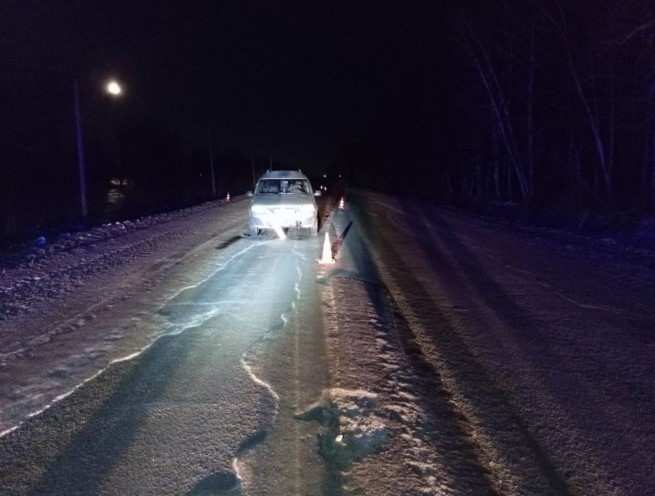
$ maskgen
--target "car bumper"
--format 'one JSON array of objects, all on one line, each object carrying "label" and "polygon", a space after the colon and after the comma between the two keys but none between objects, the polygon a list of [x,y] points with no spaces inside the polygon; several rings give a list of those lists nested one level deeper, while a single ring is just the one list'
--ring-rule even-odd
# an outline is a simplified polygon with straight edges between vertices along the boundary
[{"label": "car bumper", "polygon": [[250,215],[249,225],[251,229],[274,229],[274,227],[279,227],[284,229],[291,228],[311,228],[315,227],[317,220],[316,215],[279,214],[274,213],[267,215]]}]

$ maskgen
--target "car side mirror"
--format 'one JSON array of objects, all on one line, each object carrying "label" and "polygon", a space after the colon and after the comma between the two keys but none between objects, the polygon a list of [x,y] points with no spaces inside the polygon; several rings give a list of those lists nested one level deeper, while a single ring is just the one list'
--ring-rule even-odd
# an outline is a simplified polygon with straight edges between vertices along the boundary
[{"label": "car side mirror", "polygon": [[247,191],[247,194],[246,192],[247,197],[251,197],[253,196],[253,192],[251,191]]},{"label": "car side mirror", "polygon": [[321,197],[321,192],[322,191],[318,190],[314,192],[314,196],[317,197]]}]

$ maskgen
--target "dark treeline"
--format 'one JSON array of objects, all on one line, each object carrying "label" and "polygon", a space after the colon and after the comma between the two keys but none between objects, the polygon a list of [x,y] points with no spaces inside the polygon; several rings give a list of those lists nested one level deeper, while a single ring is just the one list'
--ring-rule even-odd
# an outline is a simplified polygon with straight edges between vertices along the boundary
[{"label": "dark treeline", "polygon": [[[237,149],[226,148],[212,139],[210,156],[209,135],[202,146],[185,141],[180,134],[159,120],[142,115],[119,112],[88,105],[94,112],[87,112],[84,124],[88,218],[81,219],[78,171],[72,110],[62,107],[63,118],[50,128],[46,125],[30,134],[30,143],[24,147],[11,142],[4,147],[2,179],[0,183],[0,239],[9,242],[63,229],[74,229],[87,225],[145,215],[192,205],[214,198],[224,197],[227,192],[242,193],[251,188],[253,164],[262,171],[269,159],[251,157]],[[212,179],[211,158],[214,164],[215,192]]]},{"label": "dark treeline", "polygon": [[[655,2],[644,0],[502,0],[487,3],[470,0],[435,3],[430,7],[344,9],[344,26],[350,26],[350,38],[340,39],[339,30],[327,29],[313,39],[304,30],[307,54],[331,54],[332,41],[339,41],[332,64],[314,66],[315,76],[298,87],[307,92],[305,101],[275,90],[305,74],[302,66],[286,65],[281,54],[297,46],[299,36],[269,32],[265,45],[274,47],[264,54],[270,76],[262,77],[254,64],[250,80],[241,74],[253,61],[227,44],[219,45],[240,64],[213,69],[218,58],[211,52],[202,60],[197,42],[179,49],[177,39],[187,39],[192,33],[171,36],[169,51],[156,44],[146,53],[152,58],[174,56],[176,69],[198,67],[196,79],[173,78],[170,89],[156,84],[166,71],[165,63],[153,77],[138,63],[127,64],[126,72],[135,88],[123,101],[112,101],[98,92],[103,74],[75,66],[77,42],[69,46],[68,60],[53,56],[44,38],[32,36],[50,26],[47,15],[24,37],[39,48],[35,54],[19,52],[34,45],[16,40],[12,61],[16,69],[0,82],[7,105],[2,113],[0,180],[0,235],[4,238],[30,236],[52,226],[79,224],[79,202],[73,116],[71,74],[89,75],[80,81],[87,158],[90,216],[87,222],[100,222],[184,206],[211,198],[208,122],[214,122],[224,130],[238,120],[242,143],[262,141],[247,133],[275,133],[275,139],[311,147],[295,135],[300,121],[309,135],[338,136],[333,143],[307,152],[324,164],[334,158],[334,172],[344,172],[351,183],[368,188],[422,195],[439,201],[482,205],[517,204],[531,211],[542,210],[574,215],[584,212],[644,214],[655,207]],[[251,153],[228,149],[229,144],[213,139],[217,196],[248,190],[252,181]],[[316,111],[308,104],[325,94],[328,102],[355,107],[367,96],[356,126],[347,117]],[[104,56],[105,46],[100,43],[83,67],[94,67]],[[204,81],[213,74],[215,84],[228,80],[232,86],[221,92]],[[268,157],[254,157],[256,174],[268,167]],[[261,63],[261,43],[254,43],[248,55]],[[210,22],[203,31],[210,40],[219,31]],[[126,41],[143,36],[140,24]],[[328,76],[338,68],[344,70],[334,82]],[[286,125],[265,127],[263,118]],[[255,116],[234,120],[248,110]],[[218,94],[225,102],[209,105]],[[312,163],[293,164],[311,170]],[[62,41],[58,31],[50,39]]]},{"label": "dark treeline", "polygon": [[[563,2],[506,0],[454,10],[447,22],[448,39],[437,54],[420,65],[420,83],[414,79],[397,89],[407,95],[404,111],[393,111],[385,121],[394,123],[342,149],[341,164],[350,165],[354,180],[363,184],[372,180],[381,188],[396,189],[403,183],[405,191],[416,191],[448,201],[513,202],[534,208],[548,208],[563,211],[648,211],[655,203],[655,10],[653,2],[640,0],[624,1],[611,0]],[[424,45],[444,43],[442,39],[425,34]]]}]

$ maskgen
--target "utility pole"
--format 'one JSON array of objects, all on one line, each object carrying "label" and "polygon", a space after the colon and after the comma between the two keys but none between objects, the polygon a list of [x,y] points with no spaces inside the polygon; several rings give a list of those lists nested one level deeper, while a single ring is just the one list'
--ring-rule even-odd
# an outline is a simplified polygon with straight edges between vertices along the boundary
[{"label": "utility pole", "polygon": [[[84,221],[88,215],[86,174],[86,166],[84,149],[83,126],[81,112],[79,82],[77,78],[73,80],[73,96],[77,154],[78,160],[80,206],[81,216]],[[114,79],[110,79],[105,86],[105,92],[113,98],[119,98],[124,92],[122,85]],[[120,168],[121,163],[120,142],[121,141],[117,140],[117,145]]]},{"label": "utility pole", "polygon": [[82,219],[86,219],[88,214],[86,186],[86,168],[84,152],[83,133],[80,106],[79,84],[76,78],[73,85],[74,93],[74,109],[76,136],[76,143],[78,162],[79,183],[80,207]]},{"label": "utility pole", "polygon": [[272,155],[270,155],[269,158],[269,170],[273,170],[273,162]]},{"label": "utility pole", "polygon": [[254,159],[251,157],[250,161],[252,177],[252,181],[253,193],[256,183],[256,175],[255,170]]},{"label": "utility pole", "polygon": [[217,194],[216,187],[216,182],[214,161],[213,146],[212,139],[211,126],[209,126],[208,129],[209,158],[210,170],[211,181],[212,193],[212,197],[216,198]]}]

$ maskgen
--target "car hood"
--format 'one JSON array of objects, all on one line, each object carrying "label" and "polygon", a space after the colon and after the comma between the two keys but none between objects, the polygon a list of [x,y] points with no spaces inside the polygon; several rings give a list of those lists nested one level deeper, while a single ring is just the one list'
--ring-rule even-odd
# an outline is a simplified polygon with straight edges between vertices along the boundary
[{"label": "car hood", "polygon": [[251,203],[253,205],[268,207],[294,207],[304,205],[314,205],[314,200],[312,196],[301,194],[287,194],[283,195],[273,194],[262,194],[254,197]]}]

